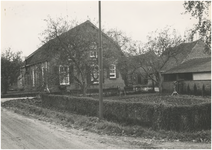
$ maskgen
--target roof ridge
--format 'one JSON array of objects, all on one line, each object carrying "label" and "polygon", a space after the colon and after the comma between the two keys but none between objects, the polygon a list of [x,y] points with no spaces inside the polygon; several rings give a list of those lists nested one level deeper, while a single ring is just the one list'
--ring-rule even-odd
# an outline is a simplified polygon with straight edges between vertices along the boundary
[{"label": "roof ridge", "polygon": [[[112,42],[119,48],[121,48],[119,46],[114,40],[101,30],[102,34],[108,39]],[[90,23],[95,29],[99,30],[98,26],[97,28],[96,25],[94,25],[90,20],[86,20],[88,21],[85,21],[85,23]]]},{"label": "roof ridge", "polygon": [[[93,31],[97,32],[99,31],[98,27],[97,27],[89,20],[87,20],[83,22],[79,24],[78,24],[67,31],[59,35],[59,37],[63,37],[70,34],[70,35],[75,32],[75,30],[82,28],[94,28],[91,30],[95,30]],[[25,58],[25,62],[30,61],[31,61],[32,58],[33,60],[33,56],[34,56],[40,53],[40,52],[42,53],[44,48],[51,44],[52,42],[56,40],[56,36],[55,38],[49,40],[44,43],[40,47]],[[110,37],[102,31],[101,31],[104,38],[105,38],[115,46],[121,55],[123,52],[121,50],[120,46]]]},{"label": "roof ridge", "polygon": [[211,56],[207,56],[203,57],[195,57],[188,59],[183,60],[180,64],[182,64],[186,62],[191,61],[197,59],[204,59],[211,58]]}]

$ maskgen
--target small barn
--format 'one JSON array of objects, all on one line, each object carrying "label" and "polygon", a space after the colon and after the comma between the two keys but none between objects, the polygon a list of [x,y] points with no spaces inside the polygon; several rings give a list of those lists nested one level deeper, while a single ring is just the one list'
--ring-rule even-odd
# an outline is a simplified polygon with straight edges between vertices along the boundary
[{"label": "small barn", "polygon": [[173,82],[177,81],[177,92],[180,93],[191,94],[200,95],[205,93],[206,94],[210,94],[211,88],[211,57],[206,57],[208,58],[195,58],[187,61],[163,73],[164,79],[163,88],[167,91],[172,92],[174,86]]}]

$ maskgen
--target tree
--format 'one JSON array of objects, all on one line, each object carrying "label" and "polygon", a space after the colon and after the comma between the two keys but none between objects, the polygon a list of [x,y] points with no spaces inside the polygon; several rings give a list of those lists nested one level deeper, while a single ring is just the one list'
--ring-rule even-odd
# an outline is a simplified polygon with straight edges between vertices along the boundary
[{"label": "tree", "polygon": [[123,31],[115,29],[111,29],[107,31],[106,30],[106,34],[110,37],[120,46],[122,51],[125,55],[125,56],[129,56],[136,55],[137,53],[137,46],[142,43],[135,41],[134,41],[123,32]]},{"label": "tree", "polygon": [[[173,29],[173,30],[168,26],[164,28],[164,29],[153,32],[148,35],[148,42],[142,47],[138,49],[142,50],[145,55],[137,55],[141,57],[137,57],[136,62],[132,67],[137,68],[141,67],[146,74],[146,75],[159,86],[159,91],[162,92],[162,79],[161,72],[166,63],[171,59],[169,58],[174,58],[178,53],[178,51],[172,50],[172,47],[174,47],[178,45],[183,41],[180,35],[178,35],[177,31]],[[139,54],[142,52],[140,50]]]},{"label": "tree", "polygon": [[[61,62],[58,63],[68,65],[75,71],[75,74],[71,74],[71,77],[72,75],[74,81],[79,85],[84,95],[86,94],[87,88],[89,86],[89,82],[87,79],[86,75],[91,73],[91,61],[87,61],[88,52],[88,48],[92,47],[92,48],[96,49],[97,47],[95,39],[91,36],[85,36],[88,38],[85,38],[83,31],[75,28],[75,29],[70,35],[68,31],[72,29],[78,24],[75,20],[69,21],[65,20],[67,19],[62,18],[58,18],[55,20],[50,17],[48,17],[48,18],[44,20],[47,24],[47,28],[41,33],[42,37],[44,43],[48,42],[51,48],[58,48],[60,52],[59,59]],[[94,59],[96,58],[95,56]]]},{"label": "tree", "polygon": [[6,94],[8,90],[9,86],[17,83],[17,79],[20,74],[20,68],[22,64],[21,53],[23,52],[12,52],[10,48],[9,47],[6,51],[1,54],[1,81],[2,93]]},{"label": "tree", "polygon": [[153,81],[152,83],[153,87],[155,82],[159,87],[160,92],[162,92],[162,78],[161,73],[162,69],[167,62],[168,62],[170,58],[174,58],[178,53],[177,51],[172,50],[172,47],[174,47],[178,45],[184,41],[183,39],[174,28],[172,30],[170,26],[166,26],[164,29],[155,31],[150,33],[147,37],[148,38],[148,42],[147,43],[143,43],[139,41],[134,41],[129,37],[127,37],[125,33],[121,31],[114,29],[109,30],[107,33],[111,38],[119,44],[126,57],[120,59],[119,63],[121,72],[126,85],[128,85],[128,78],[134,74],[139,73],[143,78],[147,78],[147,77]]},{"label": "tree", "polygon": [[123,31],[115,29],[108,29],[110,30],[106,31],[106,34],[110,37],[120,46],[121,50],[124,54],[118,61],[118,67],[122,75],[122,77],[124,81],[126,86],[130,85],[129,84],[128,81],[130,76],[135,72],[137,68],[134,64],[134,61],[132,61],[131,57],[138,54],[139,52],[139,47],[141,43],[137,41],[134,41],[123,32]]},{"label": "tree", "polygon": [[193,37],[195,33],[199,33],[200,37],[204,40],[207,45],[206,50],[207,52],[211,53],[211,19],[209,15],[210,15],[209,8],[211,5],[211,1],[185,1],[183,5],[185,9],[185,13],[190,13],[192,17],[198,19],[198,22],[191,31],[191,36]]}]

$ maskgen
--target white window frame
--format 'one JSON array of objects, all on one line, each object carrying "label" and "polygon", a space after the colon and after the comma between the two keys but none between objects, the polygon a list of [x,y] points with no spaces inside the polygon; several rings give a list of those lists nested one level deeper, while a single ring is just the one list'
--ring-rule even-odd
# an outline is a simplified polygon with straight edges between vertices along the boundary
[{"label": "white window frame", "polygon": [[[116,71],[116,65],[115,64],[111,64],[109,70],[110,71],[109,76],[110,79],[115,79],[116,77],[116,73],[117,69]],[[113,68],[112,69],[112,67],[113,67]]]},{"label": "white window frame", "polygon": [[[69,66],[67,65],[60,65],[59,68],[59,79],[60,85],[70,85],[69,76],[70,78],[69,71]],[[67,67],[67,72],[62,72],[62,69],[60,68],[64,68]],[[66,74],[68,75],[66,76],[61,80],[61,75],[63,74],[67,75]]]}]

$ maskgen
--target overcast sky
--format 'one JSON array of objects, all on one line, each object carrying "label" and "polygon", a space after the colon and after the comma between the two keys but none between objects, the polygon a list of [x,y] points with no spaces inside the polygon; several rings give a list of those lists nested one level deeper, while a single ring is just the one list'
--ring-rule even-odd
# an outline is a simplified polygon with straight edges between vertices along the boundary
[{"label": "overcast sky", "polygon": [[[89,19],[91,20],[98,21],[98,1],[48,1],[44,2],[40,1],[36,1],[32,2],[28,1],[24,1],[20,2],[16,1],[11,2],[7,1],[1,1],[1,52],[10,46],[13,51],[22,51],[24,56],[27,56],[41,46],[41,43],[39,39],[40,35],[39,35],[46,27],[44,20],[48,15],[54,18],[61,17],[66,17],[70,20],[75,19],[80,23],[81,23]],[[189,14],[185,15],[181,14],[186,10],[183,7],[183,1],[101,1],[102,9],[102,26],[107,29],[115,28],[124,32],[134,40],[138,40],[143,42],[147,42],[146,36],[152,31],[166,27],[167,25],[171,25],[175,29],[183,36],[185,30],[193,27],[194,23],[197,23],[197,20],[192,18]]]}]

